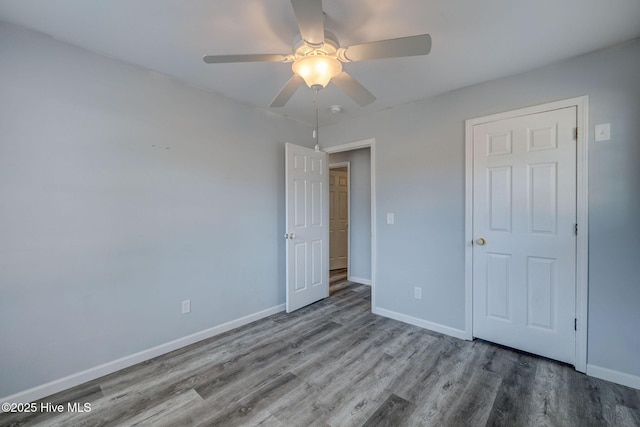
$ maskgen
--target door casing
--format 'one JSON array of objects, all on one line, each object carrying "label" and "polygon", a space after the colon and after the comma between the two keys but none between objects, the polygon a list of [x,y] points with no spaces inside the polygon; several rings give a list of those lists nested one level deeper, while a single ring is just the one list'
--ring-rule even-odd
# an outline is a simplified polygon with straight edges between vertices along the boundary
[{"label": "door casing", "polygon": [[467,120],[465,122],[465,311],[466,315],[465,326],[465,339],[473,340],[473,251],[472,241],[474,237],[473,222],[473,129],[475,125],[500,120],[523,116],[558,109],[575,106],[577,110],[577,128],[576,179],[577,185],[576,204],[578,231],[576,246],[576,319],[577,325],[575,359],[575,369],[580,372],[586,372],[587,356],[588,256],[588,101],[588,96],[577,97]]}]

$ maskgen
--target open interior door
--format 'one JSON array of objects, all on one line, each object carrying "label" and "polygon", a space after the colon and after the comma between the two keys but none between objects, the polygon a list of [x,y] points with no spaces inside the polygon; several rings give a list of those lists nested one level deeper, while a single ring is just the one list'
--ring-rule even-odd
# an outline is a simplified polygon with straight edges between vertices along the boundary
[{"label": "open interior door", "polygon": [[288,143],[285,146],[285,161],[286,235],[286,311],[291,312],[329,296],[328,266],[329,254],[328,189],[328,165],[326,153]]}]

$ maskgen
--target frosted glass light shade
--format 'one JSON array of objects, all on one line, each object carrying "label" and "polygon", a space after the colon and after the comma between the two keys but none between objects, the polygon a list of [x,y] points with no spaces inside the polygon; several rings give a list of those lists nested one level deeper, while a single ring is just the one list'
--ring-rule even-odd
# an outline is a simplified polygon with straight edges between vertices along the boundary
[{"label": "frosted glass light shade", "polygon": [[292,68],[294,73],[302,77],[309,88],[319,84],[323,89],[330,81],[333,77],[342,72],[342,63],[336,58],[324,55],[310,55],[298,59],[293,63]]}]

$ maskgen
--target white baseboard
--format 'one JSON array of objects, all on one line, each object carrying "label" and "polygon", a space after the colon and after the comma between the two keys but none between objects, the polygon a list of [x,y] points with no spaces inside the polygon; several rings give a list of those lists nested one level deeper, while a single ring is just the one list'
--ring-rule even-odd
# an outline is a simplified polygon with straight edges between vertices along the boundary
[{"label": "white baseboard", "polygon": [[366,279],[353,276],[348,276],[347,279],[348,281],[365,285],[371,286],[371,282],[372,283],[370,279]]},{"label": "white baseboard", "polygon": [[466,331],[431,322],[411,316],[378,307],[371,308],[373,313],[379,315],[420,327],[447,335],[457,338],[465,340],[467,335]]},{"label": "white baseboard", "polygon": [[0,402],[21,403],[31,402],[114,372],[192,344],[277,313],[284,311],[286,305],[282,304],[222,324],[142,351],[59,379],[0,399]]},{"label": "white baseboard", "polygon": [[629,374],[590,364],[587,364],[586,373],[587,375],[612,382],[640,390],[640,376]]}]

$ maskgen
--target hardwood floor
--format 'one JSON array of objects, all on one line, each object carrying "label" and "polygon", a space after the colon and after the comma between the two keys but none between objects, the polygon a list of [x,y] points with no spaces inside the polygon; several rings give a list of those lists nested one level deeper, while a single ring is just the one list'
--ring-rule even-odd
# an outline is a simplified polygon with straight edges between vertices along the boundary
[{"label": "hardwood floor", "polygon": [[342,281],[347,280],[348,272],[349,271],[345,268],[341,268],[343,269],[338,269],[330,270],[330,274],[329,278],[330,280],[330,284],[335,284]]},{"label": "hardwood floor", "polygon": [[332,285],[332,297],[290,314],[281,313],[44,399],[41,403],[64,404],[68,402],[91,403],[91,411],[87,413],[69,413],[1,414],[0,425],[89,426],[125,425],[172,426],[206,425],[215,426],[469,426],[640,426],[640,391],[586,376],[565,365],[480,341],[468,342],[445,336],[370,313],[370,288],[341,280]]}]

